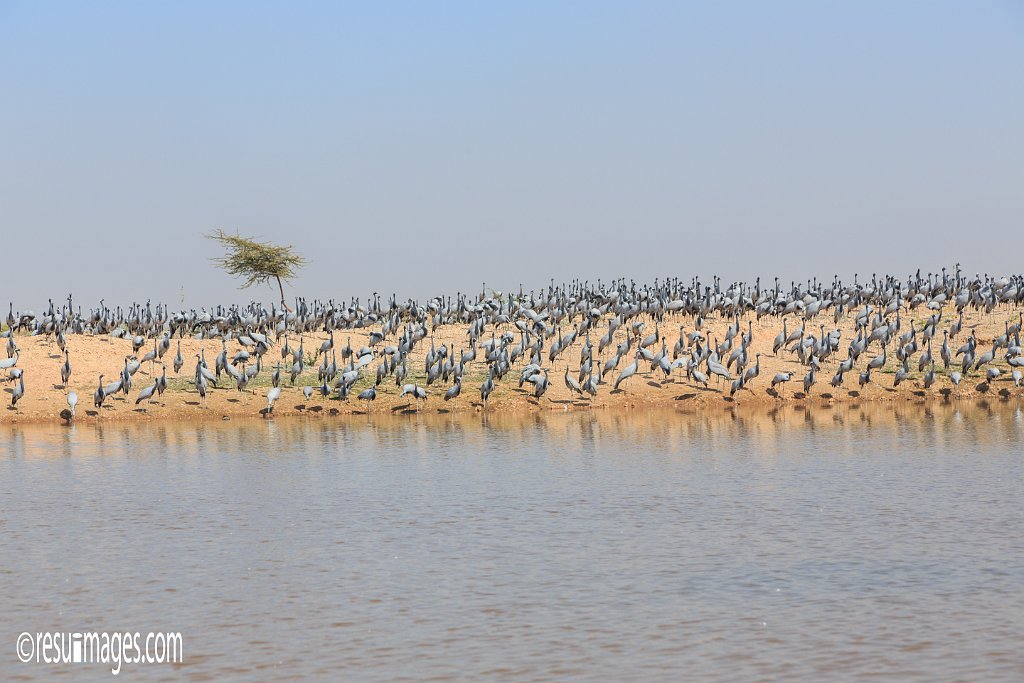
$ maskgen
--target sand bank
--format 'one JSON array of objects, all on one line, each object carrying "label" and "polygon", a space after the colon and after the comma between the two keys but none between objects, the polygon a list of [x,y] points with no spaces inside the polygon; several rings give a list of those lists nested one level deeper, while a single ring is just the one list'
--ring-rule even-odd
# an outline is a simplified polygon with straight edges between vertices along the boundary
[{"label": "sand bank", "polygon": [[[891,342],[887,366],[873,373],[870,385],[858,387],[858,374],[880,350],[876,343],[866,352],[840,388],[830,387],[830,380],[854,333],[852,315],[835,323],[830,315],[819,315],[805,322],[808,333],[839,329],[842,335],[839,352],[825,362],[811,391],[804,393],[801,381],[808,369],[791,353],[772,354],[772,343],[782,324],[779,318],[765,317],[758,321],[751,312],[741,320],[742,333],[752,323],[751,366],[754,354],[761,353],[761,375],[732,397],[728,382],[712,379],[707,387],[687,380],[681,368],[667,379],[641,360],[639,372],[612,392],[613,381],[630,361],[627,357],[604,381],[595,399],[574,395],[562,379],[567,366],[571,375],[578,373],[582,336],[548,365],[551,387],[540,400],[532,396],[532,385],[518,386],[519,373],[514,369],[498,384],[487,405],[488,413],[665,407],[711,409],[742,405],[777,405],[783,403],[816,403],[1001,399],[1024,396],[1024,387],[1015,388],[1002,352],[990,366],[1002,369],[1001,377],[987,382],[984,368],[966,375],[959,388],[953,387],[948,372],[959,368],[958,361],[947,371],[938,359],[941,334],[933,342],[937,379],[926,391],[914,355],[909,379],[893,387],[897,363]],[[132,348],[129,340],[105,336],[67,335],[72,371],[69,386],[79,394],[77,421],[107,420],[216,419],[259,415],[266,407],[271,371],[281,356],[279,343],[264,356],[262,373],[241,393],[226,376],[220,388],[211,388],[204,404],[191,383],[197,355],[202,349],[210,366],[221,349],[221,340],[180,340],[185,366],[177,375],[171,369],[177,339],[164,357],[170,387],[161,397],[135,405],[138,392],[160,374],[161,364],[144,364],[134,377],[133,391],[108,397],[101,412],[92,403],[100,372],[108,383],[115,380]],[[17,367],[24,370],[25,394],[14,409],[10,404],[11,383],[6,383],[0,422],[65,421],[66,393],[59,376],[63,357],[53,337],[19,335],[15,337],[21,352]],[[462,395],[449,402],[442,400],[446,385],[426,386],[424,359],[431,343],[425,339],[409,356],[407,382],[425,386],[429,397],[418,402],[399,395],[400,389],[390,377],[378,387],[378,399],[368,406],[373,413],[436,413],[484,410],[479,389],[486,374],[482,354],[465,371]],[[375,360],[346,401],[316,393],[307,401],[302,386],[319,387],[316,362],[307,364],[306,371],[292,386],[283,370],[282,393],[274,408],[273,416],[298,415],[333,416],[365,413],[368,405],[354,396],[374,383]],[[1016,318],[1016,311],[998,309],[990,314],[965,310],[964,330],[951,345],[955,352],[974,326],[980,352],[989,348],[993,337],[1003,333],[1005,319]],[[434,345],[459,350],[469,347],[464,325],[447,325],[433,331]],[[681,325],[687,333],[694,329],[691,317],[669,315],[658,326],[671,353]],[[335,332],[337,349],[348,343],[356,349],[369,343],[370,328]],[[711,339],[723,339],[729,320],[705,319],[702,331]],[[775,372],[794,371],[793,380],[777,392],[768,387]],[[317,349],[326,334],[313,334],[304,337],[306,351]],[[594,348],[607,326],[602,322],[590,336]],[[227,348],[232,355],[241,347],[231,340]],[[616,343],[625,337],[625,326],[616,333]],[[948,305],[944,319],[952,320],[955,314]],[[602,363],[610,356],[612,348],[599,355]],[[911,316],[904,316],[905,330],[911,323]],[[297,347],[298,337],[292,334],[290,344]],[[654,328],[653,321],[648,321],[647,334]]]}]

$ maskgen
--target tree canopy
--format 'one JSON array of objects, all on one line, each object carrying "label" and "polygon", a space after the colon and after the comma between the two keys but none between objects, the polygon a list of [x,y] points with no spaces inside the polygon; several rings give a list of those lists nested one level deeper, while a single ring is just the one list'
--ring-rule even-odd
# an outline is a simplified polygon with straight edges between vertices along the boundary
[{"label": "tree canopy", "polygon": [[212,258],[213,262],[229,274],[243,279],[242,288],[267,283],[272,279],[278,283],[282,306],[288,308],[285,302],[282,282],[293,278],[306,263],[305,259],[295,251],[292,245],[279,245],[268,242],[262,242],[255,238],[227,233],[221,229],[205,236],[220,243],[225,249],[224,256]]}]

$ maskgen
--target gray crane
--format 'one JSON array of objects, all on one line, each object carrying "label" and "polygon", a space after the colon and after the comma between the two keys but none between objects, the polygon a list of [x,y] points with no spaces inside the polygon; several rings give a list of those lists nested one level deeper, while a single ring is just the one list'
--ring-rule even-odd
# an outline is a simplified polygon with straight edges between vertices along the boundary
[{"label": "gray crane", "polygon": [[281,387],[277,386],[273,386],[268,390],[267,397],[267,406],[265,414],[269,416],[272,412],[275,403],[281,395],[282,391]]},{"label": "gray crane", "polygon": [[803,387],[805,395],[808,397],[810,396],[810,390],[816,381],[815,369],[812,367],[803,379]]},{"label": "gray crane", "polygon": [[19,359],[20,355],[20,351],[16,348],[12,356],[6,359],[0,360],[0,370],[4,370],[6,374],[9,369],[15,367]]},{"label": "gray crane", "polygon": [[583,395],[583,391],[582,387],[578,381],[574,377],[570,376],[568,366],[565,369],[564,379],[565,385],[570,390],[570,395],[575,394]]},{"label": "gray crane", "polygon": [[462,377],[457,377],[453,385],[447,389],[444,395],[444,400],[447,401],[451,400],[459,396],[461,392],[462,382]]},{"label": "gray crane", "polygon": [[366,409],[368,417],[370,412],[370,405],[372,401],[376,400],[377,396],[377,392],[375,387],[371,386],[358,394],[357,399],[367,401],[367,407]]},{"label": "gray crane", "polygon": [[613,390],[617,390],[622,382],[636,374],[639,366],[639,350],[637,350],[633,362],[623,369],[619,376],[614,383]]},{"label": "gray crane", "polygon": [[23,397],[25,392],[24,376],[23,374],[18,379],[17,383],[12,390],[11,401],[11,406],[17,410],[16,404]]},{"label": "gray crane", "polygon": [[791,371],[783,371],[775,374],[771,381],[771,388],[780,387],[780,396],[781,394],[781,389],[784,389],[785,384],[791,380],[794,373]]},{"label": "gray crane", "polygon": [[94,393],[94,405],[97,409],[99,414],[101,414],[102,407],[106,397],[103,382],[104,375],[101,373],[99,376],[99,381],[98,386]]},{"label": "gray crane", "polygon": [[180,337],[177,341],[177,349],[176,354],[173,360],[173,369],[176,375],[178,374],[183,366],[184,362],[181,352],[181,342]]},{"label": "gray crane", "polygon": [[69,408],[71,421],[75,418],[76,414],[76,409],[78,402],[78,394],[73,390],[68,392],[66,398]]},{"label": "gray crane", "polygon": [[157,391],[159,385],[158,381],[154,381],[152,384],[140,390],[135,402],[135,405],[139,405],[143,401],[150,401]]}]

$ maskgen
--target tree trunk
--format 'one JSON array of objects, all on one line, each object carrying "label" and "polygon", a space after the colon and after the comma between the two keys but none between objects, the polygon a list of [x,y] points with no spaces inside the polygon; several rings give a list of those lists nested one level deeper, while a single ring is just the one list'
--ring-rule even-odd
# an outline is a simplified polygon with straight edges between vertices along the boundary
[{"label": "tree trunk", "polygon": [[283,285],[280,278],[276,276],[276,280],[279,287],[280,297],[281,297],[280,302],[285,312],[291,312],[292,310],[286,303],[283,289]]}]

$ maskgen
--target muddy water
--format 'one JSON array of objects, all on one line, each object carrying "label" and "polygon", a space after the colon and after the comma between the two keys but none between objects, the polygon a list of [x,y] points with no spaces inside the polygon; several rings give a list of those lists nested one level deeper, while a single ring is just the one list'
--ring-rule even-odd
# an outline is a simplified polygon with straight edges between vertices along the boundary
[{"label": "muddy water", "polygon": [[1015,401],[986,404],[877,405],[747,412],[600,412],[508,417],[470,415],[106,425],[4,427],[0,436],[0,680],[115,680],[105,665],[20,663],[15,652],[18,633],[47,631],[176,631],[182,634],[185,661],[181,665],[124,664],[119,677],[134,680],[704,680],[1021,680],[1024,676],[1024,409]]}]

